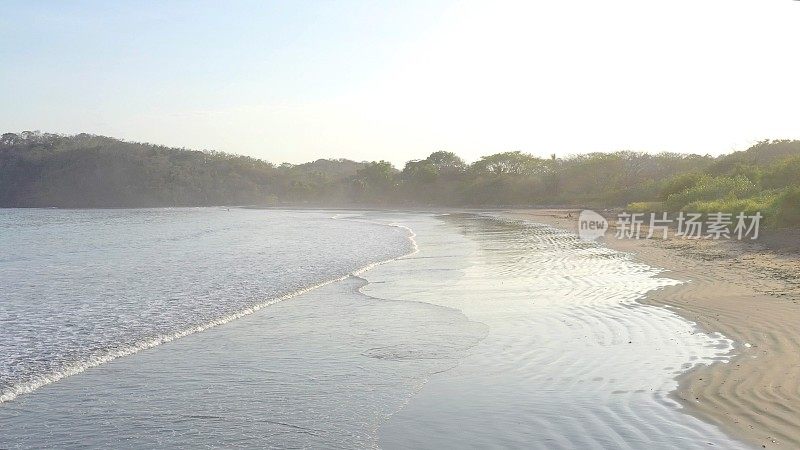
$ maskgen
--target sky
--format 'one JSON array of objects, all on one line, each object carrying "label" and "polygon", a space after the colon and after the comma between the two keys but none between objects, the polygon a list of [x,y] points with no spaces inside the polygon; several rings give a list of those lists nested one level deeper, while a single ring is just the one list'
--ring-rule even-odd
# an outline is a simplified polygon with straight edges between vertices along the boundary
[{"label": "sky", "polygon": [[366,0],[362,1],[75,1],[5,0],[0,9],[0,132],[35,130],[71,134],[84,132],[173,146],[244,154],[275,162],[297,163],[330,157],[390,161],[398,166],[438,150],[454,151],[470,162],[494,152],[520,150],[540,156],[623,150],[718,154],[746,148],[760,139],[800,138],[800,2],[787,0],[555,1]]}]

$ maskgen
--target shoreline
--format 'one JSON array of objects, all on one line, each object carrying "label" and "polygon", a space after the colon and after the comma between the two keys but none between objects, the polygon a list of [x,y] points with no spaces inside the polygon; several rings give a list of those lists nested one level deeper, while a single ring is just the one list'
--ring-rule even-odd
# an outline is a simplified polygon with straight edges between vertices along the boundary
[{"label": "shoreline", "polygon": [[[413,229],[389,220],[360,216],[353,219],[340,217],[337,221],[367,221],[383,227],[398,228],[408,240],[399,254],[348,270],[346,275],[296,296],[290,301],[278,302],[220,326],[172,340],[154,351],[143,351],[102,364],[75,377],[69,377],[0,406],[0,428],[9,431],[0,434],[0,448],[67,446],[79,441],[94,447],[117,447],[127,442],[138,446],[215,447],[247,446],[373,448],[381,420],[401,408],[424,380],[456,363],[455,354],[483,328],[467,320],[459,311],[425,303],[380,299],[361,292],[371,271],[412,257],[417,250]],[[416,354],[427,345],[433,349],[430,358]],[[452,324],[445,334],[425,333]],[[103,433],[97,433],[94,424],[103,421]]]},{"label": "shoreline", "polygon": [[[783,253],[770,249],[769,237],[766,244],[734,241],[690,240],[675,239],[670,236],[667,240],[600,239],[603,244],[615,250],[632,254],[636,261],[667,270],[668,277],[688,282],[651,291],[640,302],[661,307],[666,306],[710,333],[720,333],[736,342],[731,362],[698,367],[679,376],[679,387],[673,396],[691,414],[719,426],[734,437],[762,448],[800,448],[800,331],[796,328],[800,321],[800,260],[794,248],[786,248]],[[575,232],[577,227],[576,210],[545,210],[507,210],[497,212],[501,217],[536,222]]]},{"label": "shoreline", "polygon": [[[576,448],[640,447],[663,448],[751,448],[711,423],[686,414],[670,394],[677,389],[680,368],[727,359],[733,344],[730,339],[699,332],[697,326],[665,308],[638,304],[637,299],[659,286],[675,283],[621,254],[584,245],[574,235],[546,226],[537,227],[473,212],[442,216],[438,225],[413,227],[419,236],[421,252],[417,258],[406,259],[369,274],[365,293],[378,297],[418,301],[458,309],[470,320],[488,326],[488,336],[463,356],[456,367],[432,377],[406,406],[380,427],[380,442],[384,448],[529,446]],[[447,283],[440,279],[445,273],[453,273]]]},{"label": "shoreline", "polygon": [[[146,339],[121,345],[117,348],[94,356],[86,360],[77,361],[55,372],[42,374],[31,380],[16,384],[10,384],[6,391],[0,390],[0,405],[16,400],[21,396],[29,395],[44,387],[122,358],[126,358],[147,350],[196,334],[201,333],[249,316],[261,310],[337,282],[343,281],[351,277],[356,277],[374,268],[401,258],[409,257],[418,252],[414,231],[400,224],[383,223],[373,221],[369,223],[385,227],[392,227],[402,229],[408,233],[409,251],[400,255],[359,266],[340,276],[319,281],[278,295],[257,301],[240,309],[218,317],[211,318],[207,321],[168,333],[159,334]],[[340,214],[335,214],[330,220],[348,221],[353,219],[345,217],[339,218]]]},{"label": "shoreline", "polygon": [[[432,216],[382,213],[362,219],[407,228],[420,253],[397,257],[361,275],[356,274],[239,320],[110,363],[31,394],[0,409],[0,421],[15,433],[0,438],[0,444],[56,438],[61,430],[71,429],[97,440],[95,446],[110,446],[115,439],[146,443],[165,438],[174,445],[224,444],[252,437],[296,447],[339,443],[343,447],[372,447],[383,441],[387,448],[430,446],[524,446],[536,442],[572,447],[642,446],[656,442],[658,448],[739,448],[742,444],[708,422],[683,414],[668,396],[676,387],[675,371],[683,363],[727,359],[731,341],[695,332],[696,326],[659,307],[635,305],[636,298],[663,282],[624,257],[594,258],[573,236],[548,228],[531,232],[531,227],[483,218],[472,213],[441,220]],[[93,425],[100,416],[107,426],[103,436],[95,436]],[[208,431],[202,437],[190,432],[198,427]],[[269,420],[252,422],[255,415]],[[154,417],[151,411],[169,411]]]}]

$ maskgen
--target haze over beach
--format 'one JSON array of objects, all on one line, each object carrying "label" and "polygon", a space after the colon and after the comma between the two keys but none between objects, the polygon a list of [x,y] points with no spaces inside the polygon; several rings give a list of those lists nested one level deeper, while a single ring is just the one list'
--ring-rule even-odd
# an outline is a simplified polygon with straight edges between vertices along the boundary
[{"label": "haze over beach", "polygon": [[176,2],[6,2],[0,15],[0,353],[0,448],[630,448],[800,448],[800,140],[795,33],[800,4],[791,1],[553,2],[418,1]]}]

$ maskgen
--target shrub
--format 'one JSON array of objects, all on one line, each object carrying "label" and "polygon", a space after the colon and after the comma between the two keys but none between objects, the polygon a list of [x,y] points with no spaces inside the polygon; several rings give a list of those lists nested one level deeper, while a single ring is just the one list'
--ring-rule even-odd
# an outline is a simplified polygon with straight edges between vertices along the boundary
[{"label": "shrub", "polygon": [[661,190],[659,196],[660,200],[666,200],[670,195],[682,192],[696,185],[702,176],[700,173],[686,173],[674,177],[666,182],[664,186]]},{"label": "shrub", "polygon": [[774,206],[779,194],[774,192],[765,192],[756,196],[741,199],[732,197],[721,199],[702,201],[696,201],[686,205],[683,209],[684,211],[695,212],[706,214],[721,212],[735,215],[742,212],[748,215],[753,215],[758,212],[762,213],[766,220],[768,216],[773,216]]},{"label": "shrub", "polygon": [[793,185],[798,185],[800,182],[800,156],[784,160],[772,166],[765,171],[762,178],[762,184],[768,188],[781,188]]},{"label": "shrub", "polygon": [[736,199],[749,197],[757,191],[756,185],[748,178],[742,175],[738,175],[734,177],[713,177],[706,175],[699,178],[693,186],[681,192],[668,195],[665,203],[668,209],[672,211],[677,211],[692,203],[697,202],[725,199]]},{"label": "shrub", "polygon": [[665,211],[665,207],[663,202],[633,202],[628,204],[626,211],[633,213],[641,213],[660,212]]},{"label": "shrub", "polygon": [[800,187],[790,187],[784,191],[781,195],[776,198],[771,213],[773,220],[769,223],[780,227],[795,226],[800,225]]}]

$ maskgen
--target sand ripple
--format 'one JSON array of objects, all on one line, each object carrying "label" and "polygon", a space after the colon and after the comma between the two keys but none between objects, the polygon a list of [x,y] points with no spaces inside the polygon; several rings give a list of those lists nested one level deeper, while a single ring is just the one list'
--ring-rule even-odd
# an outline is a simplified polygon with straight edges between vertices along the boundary
[{"label": "sand ripple", "polygon": [[[715,427],[684,413],[670,394],[678,388],[675,376],[702,365],[727,360],[734,345],[721,335],[709,335],[667,308],[644,305],[638,302],[648,291],[678,284],[675,280],[659,276],[656,269],[632,261],[630,256],[578,240],[574,235],[548,227],[482,217],[453,215],[444,217],[440,223],[412,222],[420,249],[417,255],[377,269],[366,275],[370,282],[363,291],[376,297],[426,302],[458,309],[471,319],[488,325],[489,333],[454,369],[433,377],[417,396],[382,428],[382,444],[387,447],[504,446],[554,448],[705,448],[711,445],[734,449],[741,446]],[[451,267],[461,275],[441,278],[433,268]]]}]

